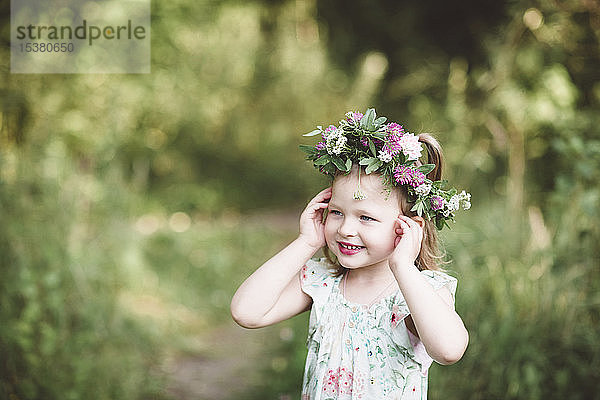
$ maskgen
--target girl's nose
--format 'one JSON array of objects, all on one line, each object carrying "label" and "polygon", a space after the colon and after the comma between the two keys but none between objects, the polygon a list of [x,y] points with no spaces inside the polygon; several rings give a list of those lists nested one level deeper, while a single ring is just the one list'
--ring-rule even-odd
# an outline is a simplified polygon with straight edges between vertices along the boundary
[{"label": "girl's nose", "polygon": [[344,218],[338,228],[338,232],[341,236],[346,237],[357,236],[356,227],[351,218]]}]

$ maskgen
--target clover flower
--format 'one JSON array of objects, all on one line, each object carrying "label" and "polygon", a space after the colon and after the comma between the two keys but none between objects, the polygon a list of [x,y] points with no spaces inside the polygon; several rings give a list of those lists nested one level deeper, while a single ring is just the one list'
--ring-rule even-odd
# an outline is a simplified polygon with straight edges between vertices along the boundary
[{"label": "clover flower", "polygon": [[398,142],[401,147],[402,151],[408,158],[408,160],[416,160],[420,158],[422,150],[422,146],[418,139],[414,134],[406,133],[401,136]]},{"label": "clover flower", "polygon": [[338,155],[341,153],[348,139],[344,136],[338,136],[334,146],[333,147],[331,153]]},{"label": "clover flower", "polygon": [[442,197],[438,196],[432,196],[430,200],[432,210],[436,211],[441,209],[444,208],[445,202],[445,201]]},{"label": "clover flower", "polygon": [[364,115],[363,114],[359,112],[350,111],[346,113],[347,121],[350,122],[360,122]]},{"label": "clover flower", "polygon": [[415,193],[420,196],[425,196],[430,193],[432,186],[432,184],[430,183],[423,183],[415,188]]},{"label": "clover flower", "polygon": [[344,133],[343,129],[340,128],[330,129],[333,125],[326,129],[326,133],[327,131],[326,146],[327,152],[330,154],[334,154],[339,155],[342,151],[347,141],[347,139]]},{"label": "clover flower", "polygon": [[399,165],[394,170],[394,177],[397,183],[404,185],[409,185],[415,188],[423,184],[425,180],[425,176],[422,172],[407,166]]},{"label": "clover flower", "polygon": [[399,154],[402,149],[402,146],[400,142],[401,136],[395,133],[391,133],[387,135],[384,143],[382,149],[384,151],[392,156]]},{"label": "clover flower", "polygon": [[387,163],[391,161],[393,157],[388,150],[384,149],[379,152],[378,157],[382,162]]},{"label": "clover flower", "polygon": [[325,129],[322,133],[322,136],[323,140],[326,140],[328,136],[329,136],[337,130],[337,128],[335,125],[331,125]]},{"label": "clover flower", "polygon": [[404,130],[402,126],[397,123],[393,122],[386,125],[386,132],[397,136],[401,136],[404,134]]}]

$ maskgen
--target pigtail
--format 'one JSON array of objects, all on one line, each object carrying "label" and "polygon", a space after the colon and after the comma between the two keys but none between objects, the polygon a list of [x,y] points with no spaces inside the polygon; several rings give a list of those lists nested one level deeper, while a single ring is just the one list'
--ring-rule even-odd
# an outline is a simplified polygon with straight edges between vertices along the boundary
[{"label": "pigtail", "polygon": [[[421,246],[421,250],[415,262],[415,263],[420,270],[428,269],[431,270],[439,270],[445,262],[444,261],[445,256],[439,247],[438,231],[435,225],[434,221],[425,219],[425,224],[423,228],[423,238]],[[427,178],[432,181],[441,181],[444,161],[442,149],[438,141],[431,135],[427,133],[421,133],[418,137],[420,142],[422,143],[427,151],[427,159],[422,161],[423,164],[434,164],[435,168],[427,174]],[[414,216],[415,212],[410,215]]]},{"label": "pigtail", "polygon": [[421,142],[425,147],[427,151],[427,160],[423,163],[433,164],[436,166],[428,175],[427,173],[427,178],[433,181],[441,180],[443,166],[444,162],[442,149],[438,141],[431,135],[427,133],[421,133],[418,137],[419,142]]}]

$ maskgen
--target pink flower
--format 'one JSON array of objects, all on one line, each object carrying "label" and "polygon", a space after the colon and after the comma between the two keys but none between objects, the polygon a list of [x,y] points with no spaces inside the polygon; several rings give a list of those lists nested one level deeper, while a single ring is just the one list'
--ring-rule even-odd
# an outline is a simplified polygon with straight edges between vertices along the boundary
[{"label": "pink flower", "polygon": [[362,113],[358,112],[354,112],[350,111],[351,112],[346,113],[347,119],[349,122],[355,121],[353,122],[358,122],[362,119],[364,115]]},{"label": "pink flower", "polygon": [[401,136],[394,133],[389,133],[386,138],[383,146],[382,151],[386,152],[392,156],[399,154],[402,149],[401,141]]},{"label": "pink flower", "polygon": [[337,130],[337,127],[333,125],[330,125],[330,126],[326,128],[322,134],[322,137],[324,141],[326,140],[329,135]]},{"label": "pink flower", "polygon": [[425,175],[420,171],[410,167],[401,165],[394,168],[394,177],[397,183],[404,185],[409,185],[413,187],[417,187],[425,182]]},{"label": "pink flower", "polygon": [[431,200],[431,205],[432,209],[437,211],[438,210],[442,209],[444,207],[445,201],[442,197],[438,196],[432,196],[430,202]]},{"label": "pink flower", "polygon": [[399,137],[403,135],[404,134],[404,130],[402,126],[394,122],[387,124],[386,126],[386,130],[389,134],[394,135]]},{"label": "pink flower", "polygon": [[418,139],[418,137],[412,134],[407,133],[402,135],[402,136],[399,140],[399,144],[402,148],[402,152],[407,156],[409,160],[416,160],[420,158],[422,150],[422,146]]},{"label": "pink flower", "polygon": [[315,147],[318,150],[324,150],[326,147],[326,143],[323,141],[319,142],[318,142]]}]

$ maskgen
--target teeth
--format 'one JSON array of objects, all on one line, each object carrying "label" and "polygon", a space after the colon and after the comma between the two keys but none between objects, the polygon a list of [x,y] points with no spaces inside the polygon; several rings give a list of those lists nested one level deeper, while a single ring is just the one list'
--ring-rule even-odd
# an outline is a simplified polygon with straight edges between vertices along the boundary
[{"label": "teeth", "polygon": [[341,246],[345,248],[353,250],[357,250],[362,248],[362,246],[356,246],[348,245],[340,243]]}]

